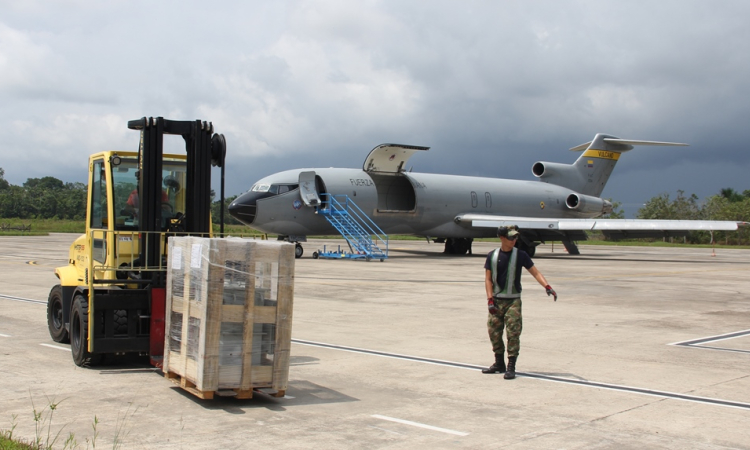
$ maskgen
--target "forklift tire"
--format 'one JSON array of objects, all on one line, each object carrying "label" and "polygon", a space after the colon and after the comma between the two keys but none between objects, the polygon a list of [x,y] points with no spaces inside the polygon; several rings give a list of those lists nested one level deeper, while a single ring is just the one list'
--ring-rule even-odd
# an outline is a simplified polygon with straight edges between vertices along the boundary
[{"label": "forklift tire", "polygon": [[317,252],[313,252],[312,257],[314,259],[318,259],[319,257],[319,253]]},{"label": "forklift tire", "polygon": [[47,311],[47,317],[49,332],[51,337],[54,342],[63,343],[69,343],[69,334],[65,327],[63,320],[63,309],[62,288],[60,285],[56,285],[51,290],[48,298]]},{"label": "forklift tire", "polygon": [[80,367],[88,367],[97,365],[101,362],[103,354],[93,354],[88,351],[88,301],[85,296],[78,294],[74,298],[72,309],[70,329],[71,352],[76,365]]},{"label": "forklift tire", "polygon": [[114,334],[122,334],[127,335],[128,331],[128,321],[127,310],[114,310]]},{"label": "forklift tire", "polygon": [[295,246],[295,258],[298,259],[302,257],[304,251],[302,246],[298,243],[296,243]]}]

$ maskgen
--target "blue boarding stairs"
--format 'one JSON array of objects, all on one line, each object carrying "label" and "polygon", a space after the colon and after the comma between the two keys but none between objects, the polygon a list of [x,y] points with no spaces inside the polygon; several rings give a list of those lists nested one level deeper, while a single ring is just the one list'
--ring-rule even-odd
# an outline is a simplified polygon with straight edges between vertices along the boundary
[{"label": "blue boarding stairs", "polygon": [[350,252],[342,251],[340,245],[336,251],[328,251],[326,245],[322,251],[313,252],[313,258],[342,259],[364,259],[368,261],[374,259],[385,260],[388,256],[388,236],[346,195],[339,195],[321,194],[322,205],[317,209],[317,214],[321,215],[346,239]]}]

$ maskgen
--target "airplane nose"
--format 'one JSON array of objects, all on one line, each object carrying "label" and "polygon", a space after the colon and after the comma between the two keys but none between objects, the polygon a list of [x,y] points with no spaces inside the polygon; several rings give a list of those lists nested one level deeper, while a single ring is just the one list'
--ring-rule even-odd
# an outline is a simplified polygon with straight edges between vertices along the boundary
[{"label": "airplane nose", "polygon": [[234,200],[228,207],[228,211],[231,216],[243,223],[247,225],[251,225],[255,218],[257,209],[257,202],[259,195],[255,192],[246,192]]}]

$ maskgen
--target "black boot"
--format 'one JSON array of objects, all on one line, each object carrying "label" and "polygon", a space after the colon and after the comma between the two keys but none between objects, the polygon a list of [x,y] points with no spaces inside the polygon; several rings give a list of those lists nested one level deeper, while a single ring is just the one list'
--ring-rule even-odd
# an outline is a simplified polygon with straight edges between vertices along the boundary
[{"label": "black boot", "polygon": [[488,374],[495,373],[504,373],[506,370],[503,354],[495,354],[495,363],[486,369],[482,369],[482,373]]},{"label": "black boot", "polygon": [[504,378],[507,379],[514,379],[515,377],[515,365],[517,358],[517,356],[509,356],[508,361],[507,371],[505,373]]}]

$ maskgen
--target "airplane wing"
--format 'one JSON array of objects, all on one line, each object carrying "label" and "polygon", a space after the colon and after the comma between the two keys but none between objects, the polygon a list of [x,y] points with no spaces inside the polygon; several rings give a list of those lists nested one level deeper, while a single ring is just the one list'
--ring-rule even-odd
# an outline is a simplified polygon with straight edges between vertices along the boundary
[{"label": "airplane wing", "polygon": [[405,171],[404,167],[409,158],[417,151],[424,151],[429,150],[429,147],[395,144],[381,144],[373,149],[368,155],[363,165],[363,170],[370,172],[379,172],[384,173],[395,174]]},{"label": "airplane wing", "polygon": [[633,238],[652,238],[678,236],[684,236],[690,231],[730,231],[737,230],[739,226],[748,225],[744,222],[701,220],[662,220],[640,219],[579,219],[557,218],[539,218],[504,216],[476,214],[462,214],[455,217],[454,222],[469,227],[490,228],[508,225],[517,225],[526,236],[535,240],[545,241],[562,240],[585,240],[587,231],[595,231],[602,232],[606,237],[614,240]]}]

